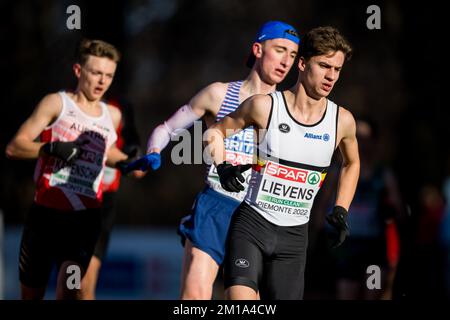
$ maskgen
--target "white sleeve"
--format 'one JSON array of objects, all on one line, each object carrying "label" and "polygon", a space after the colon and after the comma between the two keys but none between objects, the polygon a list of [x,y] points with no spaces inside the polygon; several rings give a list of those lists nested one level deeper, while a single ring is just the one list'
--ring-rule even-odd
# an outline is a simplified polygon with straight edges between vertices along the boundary
[{"label": "white sleeve", "polygon": [[157,148],[162,151],[167,145],[170,141],[171,137],[176,136],[178,131],[188,128],[194,123],[194,121],[199,119],[200,117],[194,112],[189,104],[188,104],[181,107],[168,119],[162,124],[161,124],[154,129],[148,140],[147,145],[147,153],[149,153],[151,149]]}]

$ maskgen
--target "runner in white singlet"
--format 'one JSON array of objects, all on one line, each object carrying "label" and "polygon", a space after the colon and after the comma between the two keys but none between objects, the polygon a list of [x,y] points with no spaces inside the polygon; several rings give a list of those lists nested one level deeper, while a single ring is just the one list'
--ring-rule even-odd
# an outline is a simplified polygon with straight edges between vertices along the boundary
[{"label": "runner in white singlet", "polygon": [[224,266],[226,294],[229,299],[256,299],[259,291],[261,299],[302,299],[304,284],[303,278],[306,259],[309,214],[316,195],[324,179],[334,151],[338,146],[343,156],[344,163],[337,193],[336,206],[326,220],[338,231],[337,245],[341,244],[348,233],[346,218],[355,190],[359,174],[359,160],[354,118],[345,108],[339,107],[327,98],[338,79],[345,60],[350,58],[352,49],[348,43],[337,30],[331,27],[320,27],[312,30],[302,38],[299,53],[299,77],[296,85],[290,90],[264,95],[256,95],[244,102],[238,109],[210,128],[207,133],[208,148],[212,155],[223,186],[231,190],[239,190],[241,182],[235,168],[225,164],[223,139],[226,133],[252,126],[258,129],[257,160],[252,169],[252,176],[245,200],[236,211],[230,224]]}]

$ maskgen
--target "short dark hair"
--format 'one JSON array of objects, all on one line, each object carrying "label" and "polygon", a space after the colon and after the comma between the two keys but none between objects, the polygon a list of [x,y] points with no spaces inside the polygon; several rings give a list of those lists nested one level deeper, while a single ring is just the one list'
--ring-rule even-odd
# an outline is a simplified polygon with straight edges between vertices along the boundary
[{"label": "short dark hair", "polygon": [[82,65],[85,64],[87,60],[89,55],[100,57],[106,57],[112,60],[117,63],[120,61],[121,55],[120,53],[113,45],[101,40],[97,40],[83,39],[80,43],[77,53],[76,61]]},{"label": "short dark hair", "polygon": [[351,58],[353,49],[349,42],[340,33],[336,28],[329,26],[324,26],[315,28],[309,31],[302,39],[299,50],[299,56],[300,56],[307,60],[313,56],[324,55],[328,54],[330,52],[340,51],[344,53],[346,61]]}]

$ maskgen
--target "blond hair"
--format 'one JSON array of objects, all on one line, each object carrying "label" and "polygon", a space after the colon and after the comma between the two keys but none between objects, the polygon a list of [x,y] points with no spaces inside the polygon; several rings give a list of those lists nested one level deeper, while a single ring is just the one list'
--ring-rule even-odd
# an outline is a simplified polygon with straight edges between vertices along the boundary
[{"label": "blond hair", "polygon": [[105,57],[110,59],[117,63],[120,61],[121,55],[120,53],[113,45],[101,40],[97,40],[83,39],[80,44],[77,53],[77,62],[81,64],[81,65],[85,64],[89,56],[92,55],[98,57]]}]

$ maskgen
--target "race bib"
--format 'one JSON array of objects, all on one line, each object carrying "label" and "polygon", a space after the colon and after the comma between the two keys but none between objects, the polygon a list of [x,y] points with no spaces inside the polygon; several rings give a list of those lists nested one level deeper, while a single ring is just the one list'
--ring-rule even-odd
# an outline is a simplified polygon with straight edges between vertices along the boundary
[{"label": "race bib", "polygon": [[[226,162],[233,164],[231,165],[247,164],[251,164],[253,159],[253,152],[254,148],[253,139],[253,128],[250,127],[224,140],[226,156]],[[245,180],[244,184],[245,190],[238,193],[224,190],[221,186],[216,167],[212,164],[208,170],[207,183],[211,188],[220,193],[233,198],[240,202],[245,198],[246,193],[251,176],[251,170],[248,170],[242,173]]]},{"label": "race bib", "polygon": [[[52,187],[56,187],[88,197],[95,199],[97,196],[102,178],[102,155],[99,154],[98,156],[93,158],[93,161],[83,161],[82,159],[78,159],[75,163],[69,166],[62,160],[56,159],[53,167],[53,171],[49,179],[49,185]],[[85,155],[88,152],[84,152]]]},{"label": "race bib", "polygon": [[277,163],[268,160],[263,169],[262,177],[256,200],[257,206],[266,212],[275,215],[281,214],[308,220],[314,200],[325,178],[326,174],[318,171],[294,167]]}]

